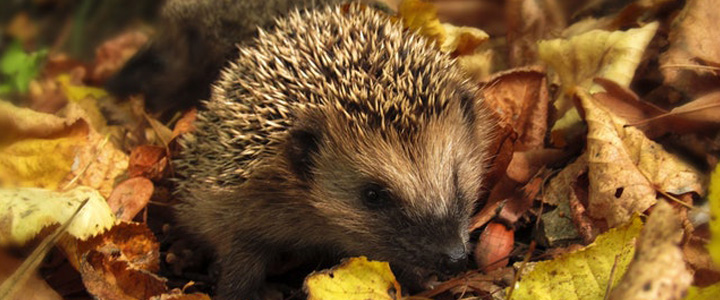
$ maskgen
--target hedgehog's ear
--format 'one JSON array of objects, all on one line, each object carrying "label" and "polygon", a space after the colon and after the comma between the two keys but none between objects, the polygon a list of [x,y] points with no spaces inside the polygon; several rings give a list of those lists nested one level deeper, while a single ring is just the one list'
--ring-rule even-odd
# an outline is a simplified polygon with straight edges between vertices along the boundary
[{"label": "hedgehog's ear", "polygon": [[289,131],[287,154],[289,164],[293,172],[297,174],[300,179],[307,181],[312,178],[313,159],[313,155],[317,153],[318,149],[318,145],[321,139],[321,131],[319,125],[311,123],[300,124]]}]

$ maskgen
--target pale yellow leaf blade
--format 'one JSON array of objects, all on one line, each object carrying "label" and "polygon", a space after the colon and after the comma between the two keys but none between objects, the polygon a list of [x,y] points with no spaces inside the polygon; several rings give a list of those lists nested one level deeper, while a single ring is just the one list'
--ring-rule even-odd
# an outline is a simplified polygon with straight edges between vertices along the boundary
[{"label": "pale yellow leaf blade", "polygon": [[400,286],[392,272],[387,262],[369,261],[364,257],[355,257],[347,260],[340,265],[332,269],[314,273],[306,278],[305,283],[305,289],[308,294],[308,300],[359,300],[372,299],[376,300],[389,299],[399,299],[401,294]]},{"label": "pale yellow leaf blade", "polygon": [[96,190],[86,187],[79,187],[65,192],[59,192],[34,188],[0,189],[0,224],[9,224],[0,228],[0,246],[21,245],[36,236],[43,228],[57,224],[61,224],[72,216],[76,209],[85,199],[89,199],[88,203],[82,209],[68,227],[67,233],[82,240],[99,233],[111,227],[115,221],[115,217],[103,197]]},{"label": "pale yellow leaf blade", "polygon": [[544,300],[563,299],[602,300],[611,275],[611,271],[615,268],[612,286],[616,284],[624,273],[634,254],[635,250],[634,242],[642,227],[639,217],[635,217],[627,224],[611,229],[607,232],[597,237],[594,243],[578,251],[563,255],[550,261],[537,262],[531,272],[526,275],[518,282],[512,295],[512,300]]}]

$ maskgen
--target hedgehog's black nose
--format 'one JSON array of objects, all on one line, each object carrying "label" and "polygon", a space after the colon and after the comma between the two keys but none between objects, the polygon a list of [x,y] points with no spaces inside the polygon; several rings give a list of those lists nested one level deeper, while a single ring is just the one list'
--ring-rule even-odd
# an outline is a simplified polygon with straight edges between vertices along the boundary
[{"label": "hedgehog's black nose", "polygon": [[453,275],[458,273],[466,269],[467,259],[467,254],[466,249],[464,243],[460,243],[447,248],[441,259],[440,264],[440,271],[445,275]]}]

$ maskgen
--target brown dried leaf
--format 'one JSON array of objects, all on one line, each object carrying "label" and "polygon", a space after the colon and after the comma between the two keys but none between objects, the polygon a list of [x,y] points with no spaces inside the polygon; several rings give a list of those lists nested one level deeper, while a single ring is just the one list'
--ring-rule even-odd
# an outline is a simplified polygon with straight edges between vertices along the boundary
[{"label": "brown dried leaf", "polygon": [[151,273],[144,270],[132,268],[127,261],[115,259],[112,254],[103,253],[95,250],[91,250],[82,257],[80,268],[84,283],[89,293],[100,299],[137,300],[149,298],[166,292],[165,280]]},{"label": "brown dried leaf", "polygon": [[693,285],[700,286],[707,286],[720,281],[720,266],[714,263],[710,254],[706,243],[702,239],[709,240],[710,238],[710,233],[706,226],[700,229],[693,231],[691,237],[687,242],[683,244],[683,256],[687,262],[688,266],[694,271],[694,276]]},{"label": "brown dried leaf", "polygon": [[131,221],[148,203],[153,193],[154,189],[153,183],[149,179],[142,177],[134,177],[123,182],[116,186],[107,201],[110,207],[117,219],[125,221]]},{"label": "brown dried leaf", "polygon": [[154,235],[144,223],[124,222],[120,222],[102,234],[92,237],[84,241],[74,239],[61,241],[60,245],[67,255],[68,259],[72,265],[78,269],[84,258],[84,255],[90,251],[96,251],[110,256],[115,260],[121,260],[127,262],[131,268],[145,270],[149,272],[157,272],[159,269],[159,246]]},{"label": "brown dried leaf", "polygon": [[482,91],[484,99],[500,118],[500,122],[511,126],[518,135],[518,139],[514,147],[514,151],[523,151],[542,147],[547,127],[547,117],[549,96],[546,86],[546,79],[544,71],[540,68],[522,68],[511,70],[497,74],[486,84]]},{"label": "brown dried leaf", "polygon": [[150,300],[212,300],[208,295],[204,294],[195,293],[191,294],[185,294],[178,289],[172,289],[169,293],[165,293],[161,295],[151,297]]},{"label": "brown dried leaf", "polygon": [[643,299],[671,299],[678,300],[684,298],[684,294],[692,281],[692,275],[686,267],[682,252],[678,244],[682,238],[682,229],[677,214],[667,202],[659,202],[654,209],[640,235],[635,256],[629,266],[627,271],[617,286],[612,290],[609,299],[613,300],[618,299],[626,300]]},{"label": "brown dried leaf", "polygon": [[701,95],[717,88],[720,83],[720,76],[716,67],[720,64],[720,44],[717,38],[720,34],[720,28],[717,24],[717,20],[720,19],[720,13],[717,2],[713,0],[689,0],[673,23],[669,34],[670,48],[660,56],[661,71],[665,77],[665,83],[691,95]]},{"label": "brown dried leaf", "polygon": [[144,177],[155,180],[163,178],[168,165],[167,153],[165,148],[159,146],[147,145],[141,145],[132,150],[128,170],[129,177]]},{"label": "brown dried leaf", "polygon": [[556,0],[512,0],[505,3],[505,12],[507,23],[507,37],[509,52],[509,61],[511,66],[518,67],[537,63],[537,41],[544,39],[550,38],[552,33],[560,30],[566,26],[566,18]]},{"label": "brown dried leaf", "polygon": [[705,95],[686,104],[675,108],[669,112],[655,117],[651,121],[667,118],[671,119],[671,122],[677,123],[681,120],[687,122],[703,123],[704,122],[720,123],[720,92],[714,92],[709,94]]},{"label": "brown dried leaf", "polygon": [[634,212],[642,212],[655,203],[657,190],[678,195],[689,192],[702,193],[703,175],[690,165],[663,150],[661,146],[648,139],[636,128],[624,126],[627,122],[609,112],[606,108],[599,105],[586,93],[580,91],[579,96],[588,126],[587,151],[590,187],[588,213],[591,217],[607,220],[610,227],[626,222]]},{"label": "brown dried leaf", "polygon": [[192,108],[183,114],[183,116],[176,122],[172,132],[172,138],[173,140],[182,134],[194,131],[195,129],[194,123],[197,115],[197,108]]},{"label": "brown dried leaf", "polygon": [[[64,298],[54,290],[36,272],[28,280],[15,294],[15,296],[6,300],[60,300]],[[0,263],[3,267],[0,270],[0,282],[3,282],[11,276],[16,269],[22,264],[22,260],[11,256],[4,251],[0,251]]]}]

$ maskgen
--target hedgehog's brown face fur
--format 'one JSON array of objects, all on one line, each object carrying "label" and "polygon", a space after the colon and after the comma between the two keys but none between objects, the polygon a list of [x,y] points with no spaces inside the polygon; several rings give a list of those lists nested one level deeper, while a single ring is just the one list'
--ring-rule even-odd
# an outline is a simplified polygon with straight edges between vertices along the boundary
[{"label": "hedgehog's brown face fur", "polygon": [[334,108],[319,109],[301,117],[296,128],[290,134],[295,153],[290,153],[290,162],[298,176],[306,183],[311,202],[319,215],[323,216],[338,245],[349,255],[366,255],[374,259],[389,261],[403,272],[416,272],[415,277],[426,271],[445,273],[457,272],[465,264],[468,221],[480,189],[483,161],[483,150],[475,129],[475,116],[474,105],[464,105],[464,101],[474,101],[471,90],[463,91],[460,85],[460,91],[441,96],[456,97],[447,101],[448,105],[433,114],[418,116],[427,119],[416,126],[398,128],[369,119],[365,120],[350,117]]}]

